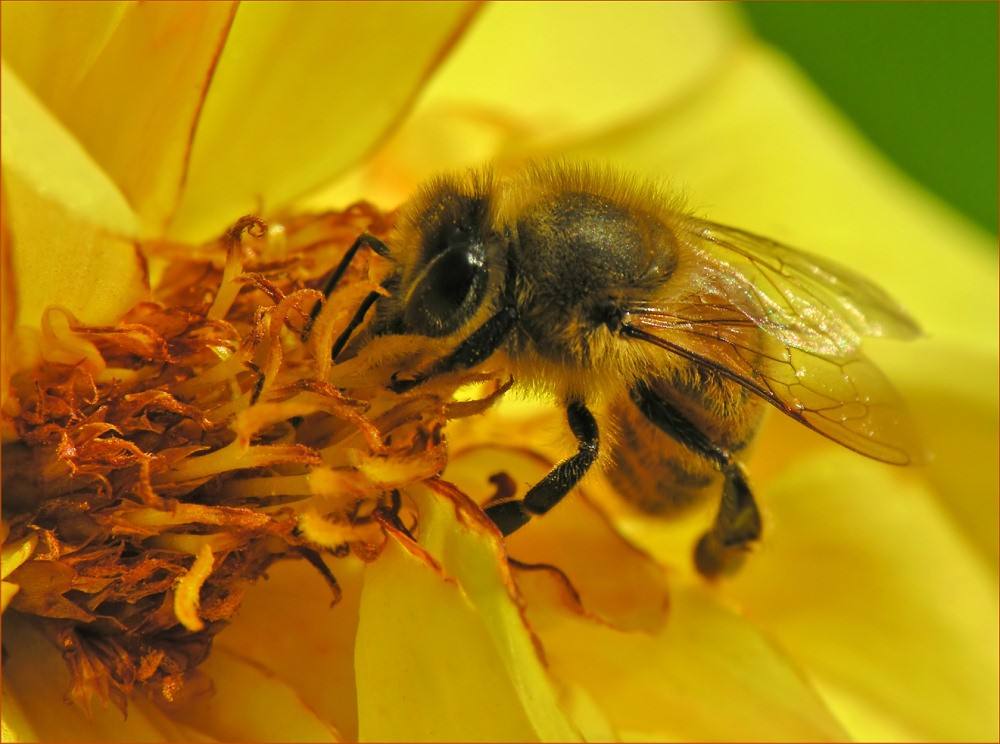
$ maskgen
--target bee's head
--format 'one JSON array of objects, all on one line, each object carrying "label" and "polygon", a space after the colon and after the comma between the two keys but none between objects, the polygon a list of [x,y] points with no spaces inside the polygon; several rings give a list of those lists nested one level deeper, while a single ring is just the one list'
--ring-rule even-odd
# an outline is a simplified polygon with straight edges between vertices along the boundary
[{"label": "bee's head", "polygon": [[442,338],[458,331],[472,320],[496,292],[502,279],[505,247],[502,237],[494,228],[489,179],[487,175],[468,179],[442,178],[432,183],[418,194],[404,207],[396,237],[391,247],[393,257],[399,265],[397,273],[387,286],[394,296],[379,309],[384,332],[402,332]]}]

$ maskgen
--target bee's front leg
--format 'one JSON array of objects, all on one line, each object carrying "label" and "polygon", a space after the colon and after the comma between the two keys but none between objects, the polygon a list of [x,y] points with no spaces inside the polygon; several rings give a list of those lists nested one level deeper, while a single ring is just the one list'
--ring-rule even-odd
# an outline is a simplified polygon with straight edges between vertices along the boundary
[{"label": "bee's front leg", "polygon": [[522,500],[505,501],[486,507],[485,512],[505,536],[517,530],[529,521],[531,517],[544,514],[557,504],[564,496],[578,484],[597,458],[599,443],[599,434],[595,418],[583,403],[577,400],[570,400],[567,404],[567,418],[571,429],[578,442],[578,450],[576,454],[560,463],[544,478],[530,489]]},{"label": "bee's front leg", "polygon": [[397,393],[404,393],[434,377],[456,371],[472,368],[489,358],[500,346],[509,335],[518,318],[517,312],[512,304],[503,307],[478,328],[449,354],[438,360],[428,370],[413,378],[401,379],[393,375],[389,389]]},{"label": "bee's front leg", "polygon": [[712,441],[677,408],[641,381],[631,391],[632,400],[647,419],[665,433],[693,452],[709,460],[721,471],[724,477],[724,486],[719,508],[712,526],[700,539],[694,553],[695,566],[702,575],[710,578],[735,572],[743,562],[751,543],[759,539],[762,531],[761,517],[750,487],[745,470],[734,454]]}]

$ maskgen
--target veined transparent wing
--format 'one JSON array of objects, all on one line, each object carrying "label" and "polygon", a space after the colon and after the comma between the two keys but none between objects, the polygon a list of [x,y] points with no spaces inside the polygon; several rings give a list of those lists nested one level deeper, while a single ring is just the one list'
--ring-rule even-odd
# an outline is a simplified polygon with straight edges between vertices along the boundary
[{"label": "veined transparent wing", "polygon": [[919,328],[900,306],[870,280],[836,264],[746,232],[706,222],[693,221],[683,237],[696,251],[687,274],[697,276],[687,297],[660,305],[648,303],[630,305],[622,326],[623,335],[664,348],[696,364],[708,367],[755,393],[787,415],[844,446],[875,459],[902,465],[927,458],[902,399],[885,377],[861,351],[862,338],[884,336],[910,338],[919,335]]},{"label": "veined transparent wing", "polygon": [[863,337],[892,337],[907,339],[920,335],[919,327],[900,305],[878,286],[856,272],[829,260],[738,229],[694,219],[687,223],[686,230],[679,235],[695,252],[697,260],[691,261],[696,278],[692,281],[707,291],[724,297],[756,324],[789,346],[828,355],[846,354],[859,348]]}]

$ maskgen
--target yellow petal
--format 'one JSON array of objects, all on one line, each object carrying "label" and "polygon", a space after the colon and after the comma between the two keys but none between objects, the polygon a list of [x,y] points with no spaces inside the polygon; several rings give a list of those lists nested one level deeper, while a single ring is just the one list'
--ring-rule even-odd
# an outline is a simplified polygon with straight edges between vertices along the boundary
[{"label": "yellow petal", "polygon": [[[344,740],[335,728],[304,700],[300,691],[304,688],[297,674],[289,678],[276,677],[271,669],[260,666],[254,659],[241,656],[224,647],[214,648],[212,654],[201,668],[212,679],[214,692],[204,699],[168,708],[171,719],[182,724],[186,730],[216,741],[267,742],[332,742]],[[260,633],[257,638],[258,645],[267,645],[272,639]]]},{"label": "yellow petal", "polygon": [[[665,102],[678,99],[703,82],[724,58],[738,31],[726,6],[704,7],[690,4],[676,8],[655,4],[592,3],[575,8],[571,13],[557,3],[500,4],[490,5],[468,35],[463,46],[428,89],[417,114],[492,119],[529,138],[518,147],[544,148],[545,144],[583,137],[618,122],[644,116]],[[600,38],[599,54],[593,45]],[[515,38],[517,53],[510,53]],[[553,29],[558,29],[558,40],[553,38]]]},{"label": "yellow petal", "polygon": [[370,4],[330,3],[247,3],[240,6],[212,81],[193,144],[188,179],[171,234],[205,236],[241,213],[278,206],[329,180],[363,157],[399,119],[471,17],[473,6],[467,3],[402,3]]},{"label": "yellow petal", "polygon": [[469,507],[420,489],[421,542],[429,551],[393,533],[381,557],[367,569],[361,602],[356,651],[359,733],[361,740],[449,740],[474,738],[482,741],[578,740],[581,736],[558,705],[557,694],[540,661],[533,640],[511,595],[510,578],[502,573],[498,542],[484,538],[482,523],[462,524],[477,517],[455,512]]},{"label": "yellow petal", "polygon": [[[32,91],[11,67],[5,61],[0,66],[0,77],[3,112],[2,125],[4,171],[7,176],[13,175],[51,202],[58,203],[75,218],[123,236],[132,236],[138,231],[138,222],[124,195],[75,136]],[[47,223],[42,222],[35,225],[35,232],[42,225]]]},{"label": "yellow petal", "polygon": [[42,101],[71,132],[116,183],[145,224],[147,234],[157,234],[173,210],[186,172],[191,141],[212,75],[235,9],[233,3],[131,3],[111,6],[57,2],[3,4],[3,57]]},{"label": "yellow petal", "polygon": [[0,551],[0,578],[5,578],[32,555],[37,545],[37,534],[32,533],[27,536],[10,544],[5,543]]},{"label": "yellow petal", "polygon": [[554,676],[583,688],[599,705],[622,739],[653,741],[841,741],[846,735],[823,701],[792,662],[751,624],[723,605],[705,588],[683,583],[674,586],[670,618],[660,634],[616,631],[547,605],[529,604],[528,617],[542,640]]},{"label": "yellow petal", "polygon": [[474,6],[468,3],[350,5],[341,3],[245,3],[181,3],[20,3],[3,5],[3,58],[107,172],[142,218],[145,235],[159,235],[169,222],[172,235],[203,238],[222,229],[241,213],[274,207],[334,177],[369,151],[394,125],[472,17]]},{"label": "yellow petal", "polygon": [[330,203],[361,196],[391,205],[405,198],[416,183],[445,168],[464,168],[475,163],[559,152],[573,142],[687,99],[716,74],[742,30],[734,22],[733,10],[720,3],[621,3],[603,2],[568,7],[559,3],[496,3],[485,6],[462,41],[430,83],[412,115],[360,171],[316,199]]},{"label": "yellow petal", "polygon": [[[354,669],[355,639],[363,566],[357,559],[346,558],[330,562],[342,592],[341,600],[333,605],[329,588],[318,572],[304,561],[288,561],[277,564],[268,570],[268,580],[248,588],[238,618],[216,641],[216,649],[252,665],[290,687],[319,721],[328,722],[346,741],[358,740]],[[174,714],[187,724],[220,735],[220,723],[244,715],[244,706],[237,697],[229,706],[215,705],[209,713],[202,712],[197,702]],[[214,668],[224,672],[224,663],[207,669],[215,681],[220,701],[232,701],[225,683],[216,678]],[[283,709],[273,712],[276,725],[287,718]],[[261,706],[261,716],[273,715],[269,706]],[[233,741],[250,735],[245,732]],[[286,740],[287,734],[275,738]]]},{"label": "yellow petal", "polygon": [[[15,325],[17,310],[17,290],[13,272],[13,242],[10,223],[10,215],[7,205],[7,198],[2,178],[0,178],[0,340],[9,338]],[[6,408],[6,399],[8,394],[12,357],[8,343],[1,343],[0,348],[0,407]]]},{"label": "yellow petal", "polygon": [[[12,543],[7,543],[7,526],[6,521],[3,525],[3,545],[0,551],[0,579],[4,579],[27,560],[33,554],[37,544],[37,534],[31,533],[25,537]],[[5,611],[10,602],[19,590],[19,585],[12,582],[2,581],[0,585],[0,613]]]},{"label": "yellow petal", "polygon": [[115,323],[126,310],[147,296],[148,287],[145,264],[132,243],[105,233],[74,217],[23,182],[14,174],[7,174],[5,187],[11,211],[14,277],[17,284],[18,323],[37,327],[44,309],[54,302],[65,308],[83,324],[102,325]]},{"label": "yellow petal", "polygon": [[[928,480],[940,496],[939,503],[959,525],[986,563],[996,572],[1000,558],[1000,535],[996,526],[1000,521],[1000,483],[1000,430],[998,426],[998,363],[996,354],[976,350],[955,342],[940,342],[930,339],[931,347],[922,355],[911,349],[900,362],[898,374],[903,380],[912,377],[915,369],[920,371],[919,378],[908,383],[907,398],[919,418],[917,422],[934,458],[926,469]],[[905,362],[911,363],[908,369],[902,369]]]},{"label": "yellow petal", "polygon": [[5,66],[2,71],[4,200],[6,209],[5,222],[9,233],[11,278],[16,284],[17,322],[38,327],[43,309],[54,301],[64,306],[82,321],[95,324],[112,323],[147,292],[145,266],[133,244],[122,236],[135,231],[137,222],[119,192],[73,138]]},{"label": "yellow petal", "polygon": [[727,589],[806,668],[854,739],[956,740],[995,740],[998,735],[998,602],[995,579],[958,535],[930,492],[909,473],[852,457],[850,453],[831,452],[790,465],[765,493],[771,519],[764,544]]}]

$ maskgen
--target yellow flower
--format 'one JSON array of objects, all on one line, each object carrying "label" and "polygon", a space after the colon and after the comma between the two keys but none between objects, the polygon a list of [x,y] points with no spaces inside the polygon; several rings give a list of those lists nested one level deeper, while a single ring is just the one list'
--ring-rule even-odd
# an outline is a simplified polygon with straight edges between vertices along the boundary
[{"label": "yellow flower", "polygon": [[[722,4],[497,4],[319,4],[3,3],[4,607],[3,739],[7,740],[668,739],[995,739],[997,735],[997,282],[989,240],[881,162],[784,61],[754,40]],[[437,399],[418,411],[424,422],[382,449],[378,434],[405,424],[405,416],[383,418],[375,433],[329,390],[321,400],[360,432],[351,448],[292,450],[282,437],[263,443],[253,437],[320,405],[302,380],[327,379],[320,352],[356,300],[319,316],[309,345],[291,341],[286,327],[301,327],[316,296],[305,285],[332,267],[334,253],[307,253],[300,233],[224,236],[242,213],[275,217],[367,199],[389,210],[434,171],[492,160],[502,167],[553,154],[601,160],[671,180],[714,219],[827,253],[877,279],[921,320],[927,339],[874,349],[874,356],[907,398],[936,458],[928,467],[899,470],[865,460],[773,416],[749,461],[766,513],[766,538],[737,578],[708,586],[690,568],[690,549],[708,514],[669,524],[627,514],[598,473],[554,512],[507,540],[513,562],[470,499],[492,492],[484,477],[502,471],[528,483],[565,452],[559,411],[517,398],[444,426],[452,454],[443,481],[434,478],[439,450],[419,437],[447,415]],[[162,352],[177,377],[159,387],[218,415],[201,425],[208,456],[154,438],[148,450],[122,450],[135,494],[125,514],[131,533],[175,557],[168,604],[154,614],[181,640],[209,624],[211,651],[188,685],[211,679],[215,692],[156,704],[136,693],[124,722],[116,710],[93,705],[91,718],[62,699],[78,682],[50,643],[52,623],[28,617],[62,580],[45,530],[26,531],[24,516],[68,478],[58,463],[77,462],[36,442],[33,471],[12,427],[25,416],[25,374],[82,371],[111,406],[114,376],[130,382],[109,351],[156,347],[153,339],[191,340],[193,319],[179,331],[144,303],[151,285],[163,306],[204,303],[224,342]],[[234,463],[238,470],[276,461],[238,461],[250,451],[302,469],[239,470],[241,489],[279,475],[319,497],[355,486],[363,499],[386,484],[403,483],[420,516],[417,540],[381,511],[370,534],[339,533],[322,510],[296,506],[293,531],[271,511],[229,513],[223,530],[182,485]],[[244,595],[238,611],[207,585],[223,573],[215,558],[233,550],[219,535],[243,538],[269,577],[251,586],[219,584]],[[342,595],[337,605],[313,562],[280,560],[296,550],[325,558]],[[310,257],[288,269],[274,293],[272,257]],[[107,432],[91,420],[72,423],[91,445]],[[93,489],[118,495],[122,484],[100,471]],[[336,226],[338,249],[356,226],[350,213]],[[261,383],[255,392],[241,358],[258,364]],[[351,289],[360,299],[370,280],[362,266]],[[325,550],[347,541],[355,557]],[[210,267],[197,281],[180,268]],[[424,441],[427,455],[398,450]],[[219,389],[232,401],[211,409]],[[255,287],[237,295],[233,278]]]}]

